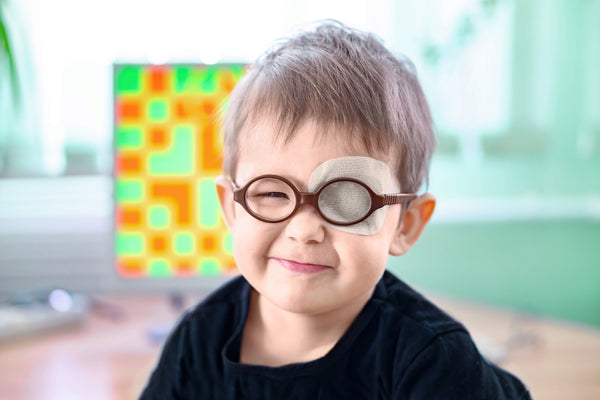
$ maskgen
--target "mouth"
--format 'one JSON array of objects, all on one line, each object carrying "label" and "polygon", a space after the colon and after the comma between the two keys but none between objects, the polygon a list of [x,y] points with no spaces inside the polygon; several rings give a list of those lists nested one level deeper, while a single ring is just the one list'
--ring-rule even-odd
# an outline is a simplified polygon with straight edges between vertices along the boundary
[{"label": "mouth", "polygon": [[315,273],[331,269],[331,267],[323,265],[307,263],[302,263],[286,259],[274,258],[274,260],[278,262],[281,266],[290,271],[298,273],[308,274]]}]

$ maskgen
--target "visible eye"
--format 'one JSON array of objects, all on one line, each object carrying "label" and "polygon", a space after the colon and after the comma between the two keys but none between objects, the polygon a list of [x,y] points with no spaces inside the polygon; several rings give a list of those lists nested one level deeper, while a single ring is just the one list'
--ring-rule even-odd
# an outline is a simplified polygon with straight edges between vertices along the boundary
[{"label": "visible eye", "polygon": [[264,192],[266,193],[261,193],[257,194],[258,197],[262,197],[275,198],[287,199],[289,198],[287,194],[282,192]]},{"label": "visible eye", "polygon": [[290,199],[288,194],[283,192],[270,191],[268,192],[258,192],[248,193],[247,197],[257,199],[257,200],[261,199],[266,200],[276,200],[278,199],[282,200],[286,200]]},{"label": "visible eye", "polygon": [[[293,189],[286,183],[280,179],[272,178],[262,178],[255,181],[247,188],[246,195],[246,200],[248,207],[256,213],[265,217],[270,218],[280,217],[280,214],[285,214],[294,207],[295,201],[295,195]],[[273,210],[277,210],[277,213],[273,214]]]}]

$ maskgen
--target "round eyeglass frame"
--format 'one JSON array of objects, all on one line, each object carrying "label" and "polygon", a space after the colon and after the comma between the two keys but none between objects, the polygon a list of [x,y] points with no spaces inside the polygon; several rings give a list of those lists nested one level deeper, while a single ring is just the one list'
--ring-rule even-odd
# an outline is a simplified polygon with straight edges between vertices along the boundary
[{"label": "round eyeglass frame", "polygon": [[[308,204],[313,206],[324,220],[331,224],[339,226],[348,226],[358,224],[366,219],[377,210],[387,205],[400,204],[406,205],[417,197],[417,193],[404,193],[378,194],[362,181],[352,178],[344,177],[333,179],[324,183],[316,192],[301,192],[297,188],[291,181],[284,177],[272,174],[267,174],[258,176],[247,182],[244,186],[240,187],[231,179],[230,180],[233,186],[233,193],[234,201],[238,202],[247,212],[255,218],[261,221],[271,223],[276,223],[281,222],[293,216],[302,205]],[[343,223],[332,220],[322,213],[318,205],[318,200],[319,196],[326,187],[332,184],[341,181],[347,181],[356,183],[366,189],[370,196],[371,200],[371,205],[369,211],[362,217],[355,221]],[[285,216],[280,218],[272,219],[263,217],[255,213],[248,205],[246,199],[246,193],[249,187],[255,182],[262,179],[277,179],[287,184],[293,190],[295,197],[295,207]],[[401,216],[403,217],[406,207],[403,207]]]}]

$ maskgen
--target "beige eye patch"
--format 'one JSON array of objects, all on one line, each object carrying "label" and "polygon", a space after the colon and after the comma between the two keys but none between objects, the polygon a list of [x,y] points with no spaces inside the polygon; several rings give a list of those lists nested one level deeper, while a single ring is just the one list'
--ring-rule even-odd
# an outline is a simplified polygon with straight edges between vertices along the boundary
[{"label": "beige eye patch", "polygon": [[[393,187],[390,169],[386,163],[370,157],[356,156],[348,156],[329,160],[316,167],[309,180],[308,189],[312,192],[316,191],[325,183],[337,178],[354,178],[364,183],[377,194],[389,193],[393,191]],[[388,207],[384,206],[376,211],[363,221],[353,225],[345,226],[330,224],[329,225],[341,231],[364,235],[371,235],[380,231],[384,224]],[[331,200],[334,208],[344,209],[346,213],[359,213],[368,205],[358,202],[347,201],[353,197],[353,193],[341,194],[335,199]]]}]

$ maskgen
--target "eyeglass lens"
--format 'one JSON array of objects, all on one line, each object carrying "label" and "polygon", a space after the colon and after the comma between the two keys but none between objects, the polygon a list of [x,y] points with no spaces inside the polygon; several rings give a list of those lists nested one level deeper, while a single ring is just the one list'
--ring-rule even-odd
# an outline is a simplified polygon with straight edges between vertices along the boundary
[{"label": "eyeglass lens", "polygon": [[[371,196],[365,187],[358,183],[351,181],[335,181],[325,186],[320,190],[317,203],[320,213],[331,221],[343,224],[348,224],[361,219],[371,210]],[[262,178],[250,184],[246,192],[246,204],[251,211],[262,218],[272,220],[281,220],[286,218],[295,210],[297,200],[294,189],[284,181],[274,178]]]},{"label": "eyeglass lens", "polygon": [[296,202],[296,196],[294,190],[286,183],[278,179],[272,178],[263,178],[253,182],[247,189],[245,199],[248,207],[256,214],[265,219],[274,220],[285,218],[293,212]]},{"label": "eyeglass lens", "polygon": [[369,193],[366,188],[356,182],[348,181],[338,181],[325,186],[318,197],[318,205],[321,212],[333,221],[341,223],[348,223],[362,219],[369,211],[371,207],[371,198]]}]

